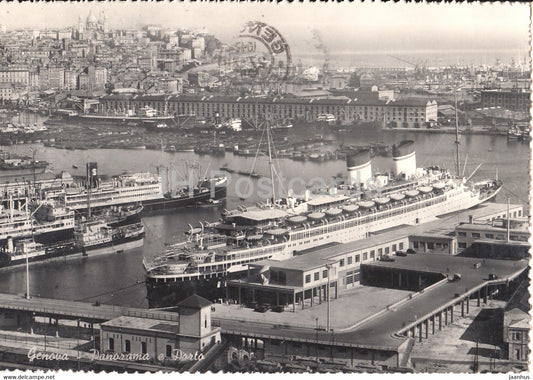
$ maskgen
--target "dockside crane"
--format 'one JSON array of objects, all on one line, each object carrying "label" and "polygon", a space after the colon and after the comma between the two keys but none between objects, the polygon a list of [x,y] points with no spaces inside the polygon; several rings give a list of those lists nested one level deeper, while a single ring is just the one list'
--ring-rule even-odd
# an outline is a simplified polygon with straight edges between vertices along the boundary
[{"label": "dockside crane", "polygon": [[415,76],[418,80],[420,77],[425,78],[427,74],[427,69],[428,63],[427,61],[419,60],[416,62],[397,56],[389,54],[388,56],[402,62],[409,64],[413,66],[415,70]]}]

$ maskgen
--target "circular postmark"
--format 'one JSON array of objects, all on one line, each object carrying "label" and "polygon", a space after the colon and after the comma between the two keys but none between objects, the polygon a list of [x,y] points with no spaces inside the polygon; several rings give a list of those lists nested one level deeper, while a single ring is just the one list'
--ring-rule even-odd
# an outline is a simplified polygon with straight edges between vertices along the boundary
[{"label": "circular postmark", "polygon": [[277,29],[262,22],[256,21],[250,21],[244,25],[235,41],[232,43],[223,47],[218,57],[218,62],[221,69],[228,75],[237,75],[244,81],[281,82],[286,80],[290,74],[292,63],[289,45]]}]

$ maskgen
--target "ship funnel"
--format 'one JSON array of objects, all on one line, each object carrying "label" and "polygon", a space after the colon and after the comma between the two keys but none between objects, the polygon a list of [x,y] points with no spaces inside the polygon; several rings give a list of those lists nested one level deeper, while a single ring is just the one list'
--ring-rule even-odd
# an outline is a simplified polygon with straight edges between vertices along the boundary
[{"label": "ship funnel", "polygon": [[393,161],[394,175],[398,178],[403,177],[406,179],[413,177],[416,173],[416,155],[414,146],[414,142],[411,140],[405,140],[393,145]]},{"label": "ship funnel", "polygon": [[369,180],[372,179],[372,174],[370,152],[368,149],[365,149],[360,151],[347,154],[346,158],[346,162],[348,174],[348,180],[350,185],[361,185],[366,188]]},{"label": "ship funnel", "polygon": [[306,189],[304,193],[304,201],[307,202],[310,200],[310,190],[308,189]]}]

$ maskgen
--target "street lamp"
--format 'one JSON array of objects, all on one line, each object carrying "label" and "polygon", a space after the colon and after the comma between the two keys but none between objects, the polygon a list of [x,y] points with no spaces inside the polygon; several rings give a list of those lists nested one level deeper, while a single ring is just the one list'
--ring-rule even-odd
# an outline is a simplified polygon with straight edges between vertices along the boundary
[{"label": "street lamp", "polygon": [[318,350],[319,338],[318,334],[319,328],[319,319],[317,316],[316,321],[316,355],[316,360],[318,363],[319,359],[319,354]]},{"label": "street lamp", "polygon": [[327,270],[327,293],[326,291],[327,297],[327,324],[326,331],[330,332],[330,276],[331,264],[327,264],[326,266]]}]

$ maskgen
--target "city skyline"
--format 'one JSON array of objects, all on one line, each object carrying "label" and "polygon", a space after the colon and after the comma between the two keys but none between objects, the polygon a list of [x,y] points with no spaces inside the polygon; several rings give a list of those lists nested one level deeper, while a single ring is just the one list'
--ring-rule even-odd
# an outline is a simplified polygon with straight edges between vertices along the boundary
[{"label": "city skyline", "polygon": [[[397,4],[360,4],[342,3],[328,6],[308,3],[302,4],[209,4],[173,3],[156,4],[114,3],[77,5],[73,4],[58,4],[48,5],[39,4],[6,4],[0,12],[0,22],[10,30],[21,28],[61,28],[74,26],[80,16],[84,20],[91,11],[95,14],[105,11],[112,29],[137,28],[149,24],[156,24],[170,28],[205,28],[223,42],[229,42],[238,34],[240,26],[251,20],[259,20],[275,26],[288,41],[294,52],[322,53],[326,54],[359,52],[364,53],[395,51],[423,51],[437,49],[441,51],[515,51],[527,55],[529,40],[529,7],[524,4],[471,4],[464,6],[431,4],[424,6]],[[339,7],[344,7],[343,12],[339,12]]]}]

